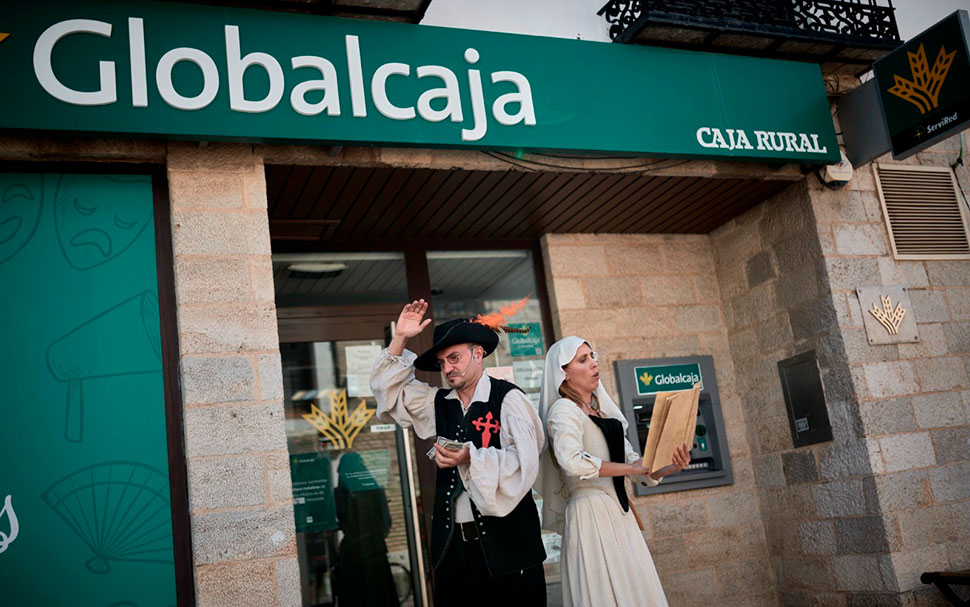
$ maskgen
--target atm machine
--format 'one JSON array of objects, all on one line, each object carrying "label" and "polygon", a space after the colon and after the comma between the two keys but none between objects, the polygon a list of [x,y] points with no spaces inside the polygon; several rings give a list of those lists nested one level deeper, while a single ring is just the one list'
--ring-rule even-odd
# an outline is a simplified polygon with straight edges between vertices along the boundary
[{"label": "atm machine", "polygon": [[712,357],[708,356],[629,360],[616,361],[614,366],[619,392],[620,406],[629,423],[628,438],[641,453],[647,436],[656,393],[690,389],[697,382],[701,383],[697,425],[690,454],[691,460],[687,469],[666,478],[656,487],[646,487],[638,483],[633,483],[636,496],[733,484],[733,475]]}]

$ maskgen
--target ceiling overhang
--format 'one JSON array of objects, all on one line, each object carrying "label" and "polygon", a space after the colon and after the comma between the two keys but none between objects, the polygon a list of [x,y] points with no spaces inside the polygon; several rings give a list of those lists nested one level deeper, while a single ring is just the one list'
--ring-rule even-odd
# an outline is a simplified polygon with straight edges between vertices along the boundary
[{"label": "ceiling overhang", "polygon": [[416,241],[454,241],[533,240],[547,233],[707,233],[785,188],[792,181],[755,178],[722,178],[658,175],[647,172],[558,172],[337,166],[271,165],[267,166],[267,193],[272,239],[290,250],[315,243],[347,247]]}]

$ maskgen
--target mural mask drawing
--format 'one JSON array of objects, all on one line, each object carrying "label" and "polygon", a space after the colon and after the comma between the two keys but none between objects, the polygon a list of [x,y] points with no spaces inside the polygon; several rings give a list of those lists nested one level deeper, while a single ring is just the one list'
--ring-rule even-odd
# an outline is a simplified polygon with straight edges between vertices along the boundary
[{"label": "mural mask drawing", "polygon": [[133,243],[152,219],[152,207],[142,204],[132,204],[134,200],[144,200],[145,187],[150,188],[150,178],[146,176],[61,175],[56,190],[55,221],[60,245],[69,264],[76,269],[85,270],[98,266],[120,255]]},{"label": "mural mask drawing", "polygon": [[6,262],[19,252],[33,236],[39,222],[42,204],[43,178],[41,174],[20,174],[14,175],[0,174],[0,264]]}]

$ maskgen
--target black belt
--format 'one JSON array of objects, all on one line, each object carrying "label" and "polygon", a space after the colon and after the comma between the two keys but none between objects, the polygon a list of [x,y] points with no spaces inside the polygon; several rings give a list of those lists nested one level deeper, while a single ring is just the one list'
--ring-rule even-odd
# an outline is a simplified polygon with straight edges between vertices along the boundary
[{"label": "black belt", "polygon": [[479,538],[478,530],[474,522],[468,522],[464,523],[456,523],[456,530],[460,535],[461,539],[467,542],[473,541],[477,541]]}]

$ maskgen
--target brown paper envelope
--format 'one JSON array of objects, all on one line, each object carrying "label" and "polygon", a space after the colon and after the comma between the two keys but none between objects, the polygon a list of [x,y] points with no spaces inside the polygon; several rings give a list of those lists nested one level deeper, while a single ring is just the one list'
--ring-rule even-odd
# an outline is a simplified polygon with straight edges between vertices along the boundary
[{"label": "brown paper envelope", "polygon": [[651,470],[656,470],[673,463],[672,454],[678,446],[689,441],[694,432],[694,427],[696,423],[697,407],[699,396],[699,386],[692,389],[675,393],[668,400],[668,409],[663,431],[656,448]]},{"label": "brown paper envelope", "polygon": [[690,392],[692,400],[692,411],[687,424],[685,427],[683,442],[688,444],[689,446],[693,444],[693,439],[696,428],[700,391],[700,384],[698,381]]},{"label": "brown paper envelope", "polygon": [[665,420],[668,410],[668,397],[674,394],[674,392],[661,392],[656,395],[650,425],[645,443],[643,447],[643,466],[652,471],[652,463],[655,457],[656,447],[660,439],[665,424]]},{"label": "brown paper envelope", "polygon": [[688,392],[680,392],[675,394],[668,399],[667,414],[660,438],[657,444],[651,470],[657,470],[672,463],[672,455],[674,450],[682,441],[685,429],[690,413],[690,397]]}]

